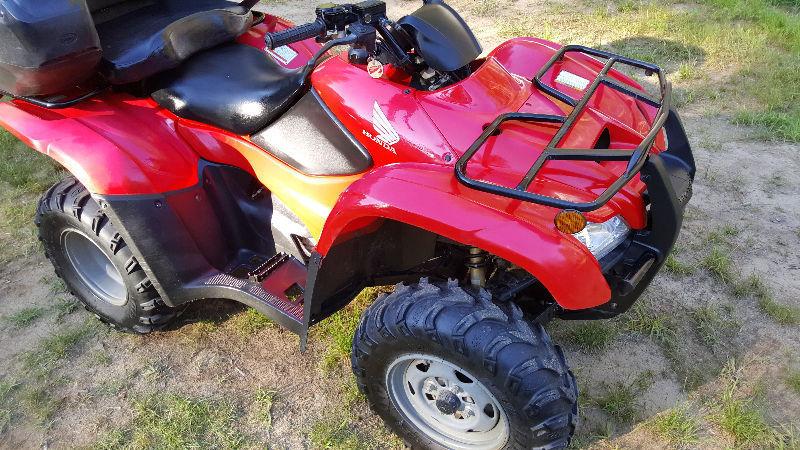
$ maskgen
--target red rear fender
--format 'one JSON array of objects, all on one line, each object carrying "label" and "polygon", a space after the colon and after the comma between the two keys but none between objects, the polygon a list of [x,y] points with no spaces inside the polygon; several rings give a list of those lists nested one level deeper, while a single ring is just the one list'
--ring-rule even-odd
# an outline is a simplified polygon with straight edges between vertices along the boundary
[{"label": "red rear fender", "polygon": [[372,219],[385,218],[405,223],[434,233],[464,244],[479,247],[524,268],[542,282],[561,307],[573,310],[594,307],[607,302],[611,294],[597,261],[578,241],[557,231],[552,220],[555,210],[505,199],[471,190],[460,185],[455,179],[451,168],[426,164],[395,164],[380,168],[358,180],[343,194],[326,222],[317,250],[324,255],[338,242],[359,229],[367,228]]},{"label": "red rear fender", "polygon": [[157,108],[150,101],[127,98],[111,94],[100,99],[90,100],[74,107],[58,110],[48,110],[20,102],[0,103],[0,125],[35,150],[53,158],[81,181],[91,193],[107,195],[135,195],[160,193],[187,188],[198,183],[198,156],[178,134],[174,122],[160,114]]}]

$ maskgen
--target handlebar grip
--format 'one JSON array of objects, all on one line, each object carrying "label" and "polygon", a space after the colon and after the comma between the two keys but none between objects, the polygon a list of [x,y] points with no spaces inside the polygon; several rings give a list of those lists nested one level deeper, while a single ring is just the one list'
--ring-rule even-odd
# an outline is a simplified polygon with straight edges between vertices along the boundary
[{"label": "handlebar grip", "polygon": [[273,50],[286,45],[322,35],[327,31],[327,27],[325,23],[319,20],[312,23],[302,25],[273,33],[267,33],[265,37],[265,41],[268,48]]}]

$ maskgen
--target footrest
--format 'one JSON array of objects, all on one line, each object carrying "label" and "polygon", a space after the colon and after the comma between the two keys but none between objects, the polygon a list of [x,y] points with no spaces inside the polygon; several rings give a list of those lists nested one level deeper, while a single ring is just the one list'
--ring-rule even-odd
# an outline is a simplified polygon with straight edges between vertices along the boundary
[{"label": "footrest", "polygon": [[247,261],[236,264],[225,273],[219,273],[209,277],[202,282],[204,286],[229,290],[222,298],[236,299],[255,308],[269,317],[294,331],[300,330],[304,316],[304,297],[307,274],[307,268],[301,261],[285,253],[280,253],[270,258],[260,255],[251,256]]},{"label": "footrest", "polygon": [[251,281],[259,283],[263,281],[269,277],[269,275],[289,259],[290,255],[283,253],[279,253],[260,265],[249,273],[248,272],[248,277]]}]

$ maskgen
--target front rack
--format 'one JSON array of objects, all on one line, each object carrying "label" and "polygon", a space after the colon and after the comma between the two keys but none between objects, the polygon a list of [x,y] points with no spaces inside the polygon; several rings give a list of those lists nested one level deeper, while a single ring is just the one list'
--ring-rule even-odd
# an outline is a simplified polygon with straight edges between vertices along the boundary
[{"label": "front rack", "polygon": [[[665,124],[671,107],[671,86],[658,66],[600,50],[577,45],[571,45],[560,48],[532,80],[537,87],[553,97],[573,107],[572,112],[567,116],[525,113],[509,113],[501,115],[493,121],[455,164],[455,173],[458,180],[470,188],[511,198],[557,208],[588,212],[598,209],[604,205],[626,185],[643,168],[658,133]],[[651,128],[640,144],[633,150],[595,149],[577,149],[557,148],[577,120],[598,88],[601,84],[646,103],[658,109]],[[491,136],[495,135],[502,124],[509,121],[562,124],[540,156],[517,186],[513,188],[471,178],[467,174],[467,165]],[[625,172],[592,202],[578,203],[529,192],[529,187],[546,163],[555,160],[592,161],[629,161]],[[580,53],[604,59],[606,63],[580,99],[576,99],[544,83],[541,78],[568,53]],[[608,76],[609,72],[617,63],[644,70],[647,75],[658,74],[660,88],[660,100],[643,91],[624,84]]]}]

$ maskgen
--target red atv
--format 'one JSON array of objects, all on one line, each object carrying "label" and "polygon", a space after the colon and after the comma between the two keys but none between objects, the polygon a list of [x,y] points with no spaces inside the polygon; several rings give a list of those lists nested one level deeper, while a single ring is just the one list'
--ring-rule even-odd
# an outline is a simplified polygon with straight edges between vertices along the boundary
[{"label": "red atv", "polygon": [[[300,335],[304,347],[309,327],[338,311],[365,287],[399,283],[393,294],[378,299],[364,315],[355,336],[351,366],[373,409],[414,448],[560,448],[568,445],[578,418],[576,382],[559,347],[553,344],[542,325],[551,319],[605,319],[625,312],[655,276],[677,238],[695,172],[692,154],[678,115],[670,106],[670,86],[658,66],[599,50],[529,38],[513,39],[482,57],[480,45],[461,17],[444,2],[432,0],[397,22],[388,19],[383,1],[318,7],[316,22],[296,27],[282,19],[253,11],[254,0],[237,4],[222,0],[50,0],[35,2],[0,1],[0,89],[14,99],[0,104],[0,124],[34,149],[53,158],[73,175],[44,194],[35,217],[47,256],[73,293],[98,317],[120,330],[144,334],[165,327],[188,302],[221,297],[246,304]],[[622,67],[657,76],[658,94],[651,94],[621,71]]]}]

